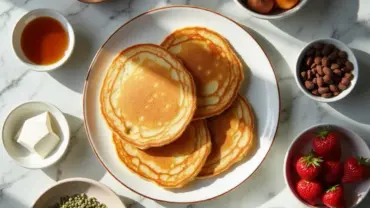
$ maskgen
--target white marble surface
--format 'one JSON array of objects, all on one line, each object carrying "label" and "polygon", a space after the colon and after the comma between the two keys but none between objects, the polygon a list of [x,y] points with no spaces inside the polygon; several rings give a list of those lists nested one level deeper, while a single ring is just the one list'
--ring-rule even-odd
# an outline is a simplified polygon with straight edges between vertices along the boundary
[{"label": "white marble surface", "polygon": [[[106,3],[94,5],[83,4],[75,0],[0,0],[0,117],[1,125],[11,108],[25,101],[32,100],[50,101],[65,112],[71,125],[72,137],[70,148],[65,159],[53,167],[43,170],[29,170],[19,167],[9,157],[1,145],[0,150],[0,208],[28,208],[42,191],[61,179],[80,176],[98,180],[108,185],[121,196],[128,207],[171,207],[175,208],[192,207],[233,207],[298,208],[302,207],[285,188],[282,168],[283,158],[289,144],[300,131],[314,124],[325,122],[335,123],[353,129],[370,143],[370,85],[367,80],[370,75],[370,0],[311,0],[308,6],[289,19],[270,21],[257,19],[247,15],[230,0],[112,0]],[[169,4],[189,4],[201,6],[218,11],[235,19],[247,27],[260,43],[270,58],[278,76],[280,87],[282,108],[280,126],[276,140],[268,156],[263,164],[248,181],[232,192],[216,199],[203,203],[191,205],[177,205],[155,202],[139,196],[123,187],[106,172],[96,159],[86,139],[82,121],[82,89],[84,77],[89,64],[97,49],[114,30],[129,19],[149,9]],[[306,42],[319,37],[334,37],[348,44],[354,49],[360,64],[360,80],[354,92],[349,98],[334,104],[319,104],[304,96],[296,86],[292,74],[297,53]],[[38,73],[29,70],[18,62],[12,51],[11,44],[12,27],[20,16],[30,10],[44,7],[59,10],[71,21],[76,33],[76,49],[70,61],[59,70],[51,73]],[[359,207],[370,207],[370,197]]]}]

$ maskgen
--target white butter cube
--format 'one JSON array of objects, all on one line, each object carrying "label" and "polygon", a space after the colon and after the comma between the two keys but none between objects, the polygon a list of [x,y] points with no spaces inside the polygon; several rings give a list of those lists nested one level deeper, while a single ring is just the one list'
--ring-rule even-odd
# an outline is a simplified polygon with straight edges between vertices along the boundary
[{"label": "white butter cube", "polygon": [[38,154],[40,157],[45,158],[52,152],[59,142],[60,138],[54,132],[51,125],[50,117],[49,112],[46,112],[31,118],[27,119],[24,123],[17,139],[17,142],[26,148],[31,152]]}]

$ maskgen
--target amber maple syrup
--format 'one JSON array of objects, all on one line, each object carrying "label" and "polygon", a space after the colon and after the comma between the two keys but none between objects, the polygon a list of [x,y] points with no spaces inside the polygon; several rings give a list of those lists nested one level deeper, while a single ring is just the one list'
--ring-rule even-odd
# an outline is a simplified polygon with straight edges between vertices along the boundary
[{"label": "amber maple syrup", "polygon": [[60,22],[50,17],[40,17],[33,20],[26,25],[22,34],[21,39],[21,47],[26,57],[32,62],[39,65],[47,65],[55,63],[59,61],[64,56],[66,51],[68,47],[68,35],[63,27]]}]

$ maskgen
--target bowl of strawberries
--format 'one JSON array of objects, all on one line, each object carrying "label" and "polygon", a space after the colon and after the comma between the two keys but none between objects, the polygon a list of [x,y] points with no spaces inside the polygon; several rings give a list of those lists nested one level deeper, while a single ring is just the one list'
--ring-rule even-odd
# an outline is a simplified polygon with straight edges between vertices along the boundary
[{"label": "bowl of strawberries", "polygon": [[370,189],[370,159],[370,150],[365,141],[353,131],[336,125],[328,124],[321,124],[309,128],[302,132],[291,144],[285,158],[284,169],[285,182],[293,194],[300,201],[307,206],[314,207],[348,208],[357,206],[365,197]]},{"label": "bowl of strawberries", "polygon": [[274,19],[279,19],[287,17],[295,13],[301,9],[309,1],[307,0],[234,0],[236,4],[242,7],[245,11],[254,16],[258,18],[271,20]]}]

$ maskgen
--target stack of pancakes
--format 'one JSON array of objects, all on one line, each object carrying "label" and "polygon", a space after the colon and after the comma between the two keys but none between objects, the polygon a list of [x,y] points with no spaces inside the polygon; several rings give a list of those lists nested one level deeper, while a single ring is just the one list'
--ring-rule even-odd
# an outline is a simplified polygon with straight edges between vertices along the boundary
[{"label": "stack of pancakes", "polygon": [[114,145],[119,159],[134,173],[165,188],[179,188],[196,178],[205,178],[212,177],[224,172],[251,152],[255,142],[254,118],[248,102],[238,92],[244,78],[244,71],[243,66],[228,42],[220,34],[205,28],[191,27],[178,30],[169,35],[160,45],[148,44],[141,44],[132,46],[122,51],[112,63],[107,72],[101,89],[100,100],[102,114],[112,132]]}]

